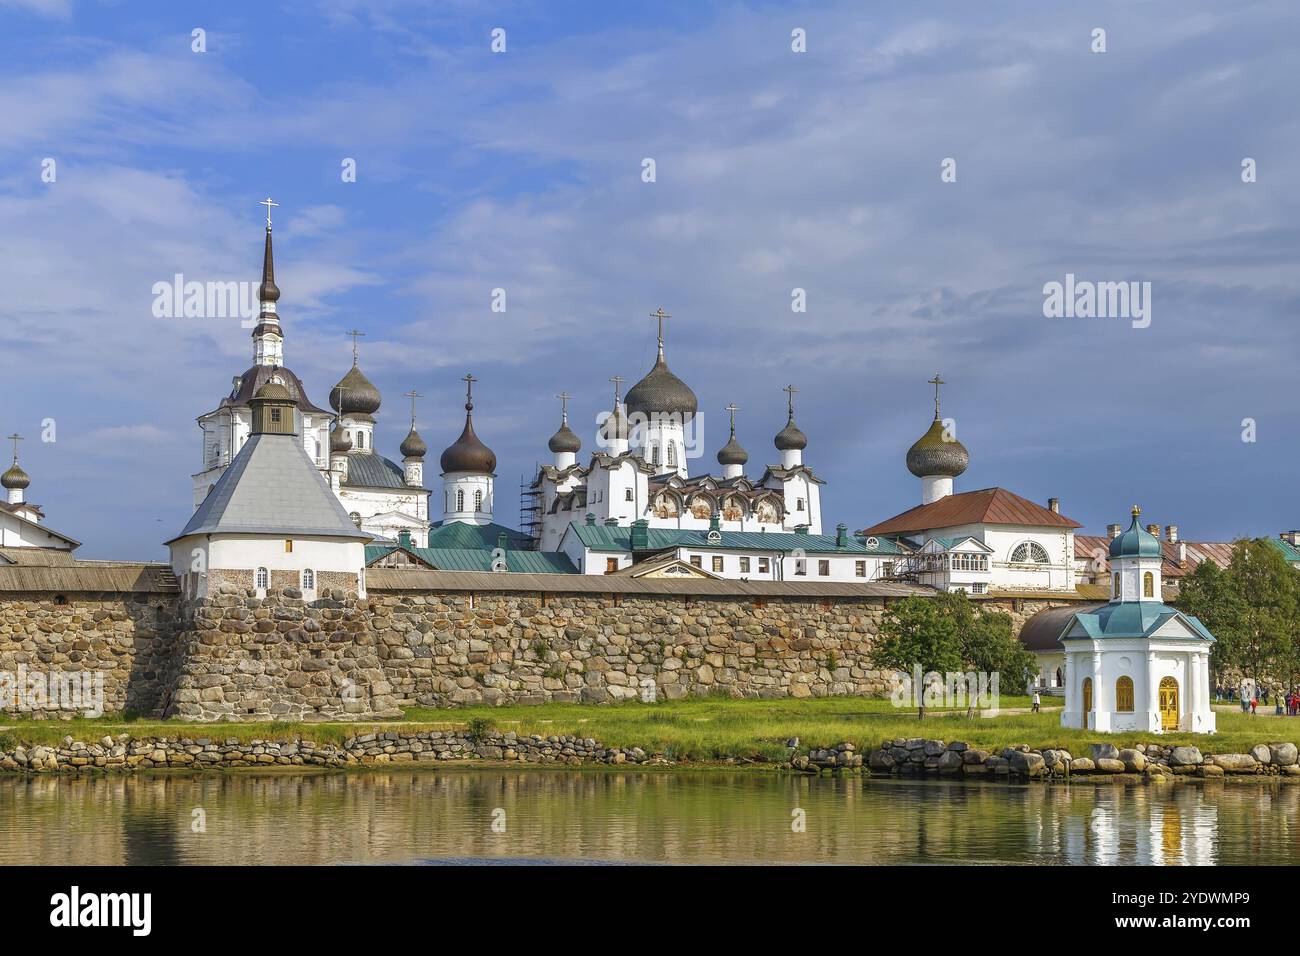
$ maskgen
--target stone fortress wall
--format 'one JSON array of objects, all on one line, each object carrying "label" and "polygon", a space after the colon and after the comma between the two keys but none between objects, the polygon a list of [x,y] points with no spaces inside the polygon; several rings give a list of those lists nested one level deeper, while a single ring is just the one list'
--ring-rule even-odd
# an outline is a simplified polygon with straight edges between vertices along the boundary
[{"label": "stone fortress wall", "polygon": [[[174,590],[151,593],[0,593],[0,672],[103,672],[105,711],[199,720],[303,720],[392,718],[408,707],[560,701],[604,704],[653,694],[656,700],[706,694],[756,698],[874,695],[886,692],[889,674],[873,669],[867,659],[887,602],[924,590],[898,585],[638,581],[595,578],[575,582],[573,576],[372,570],[366,599],[331,589],[309,603],[290,587],[263,598],[228,582],[210,600],[184,601]],[[982,602],[987,609],[1011,612],[1017,626],[1052,600],[1045,599]],[[69,716],[50,707],[40,716]]]}]

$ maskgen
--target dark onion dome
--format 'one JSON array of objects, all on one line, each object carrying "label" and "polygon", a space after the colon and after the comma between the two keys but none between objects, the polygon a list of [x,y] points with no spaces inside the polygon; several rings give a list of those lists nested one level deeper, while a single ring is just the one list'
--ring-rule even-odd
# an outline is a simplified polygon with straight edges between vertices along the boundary
[{"label": "dark onion dome", "polygon": [[369,415],[377,411],[381,404],[381,397],[379,391],[364,375],[355,364],[331,391],[329,400],[331,407],[342,415],[357,414]]},{"label": "dark onion dome", "polygon": [[616,404],[613,410],[602,421],[600,430],[601,436],[606,442],[618,440],[627,441],[629,436],[628,424],[620,406]]},{"label": "dark onion dome", "polygon": [[259,289],[259,300],[265,302],[276,302],[280,296],[280,291],[274,282],[274,274],[271,230],[268,225],[266,232],[264,254],[264,263],[262,280]]},{"label": "dark onion dome", "polygon": [[556,454],[563,453],[578,453],[581,448],[581,440],[577,434],[572,431],[567,422],[567,416],[559,429],[548,441],[548,447],[551,452]]},{"label": "dark onion dome", "polygon": [[427,445],[413,426],[398,448],[404,457],[422,459],[427,452]]},{"label": "dark onion dome", "polygon": [[906,462],[909,471],[917,477],[958,476],[964,473],[969,463],[969,453],[963,444],[955,439],[945,440],[944,436],[945,428],[942,421],[936,418],[926,433],[911,446],[907,453]]},{"label": "dark onion dome", "polygon": [[7,489],[26,489],[30,484],[30,477],[21,468],[15,459],[14,464],[0,476],[0,485]]},{"label": "dark onion dome", "polygon": [[288,390],[295,401],[299,410],[308,413],[327,414],[326,410],[316,407],[307,396],[301,381],[290,369],[284,366],[257,365],[250,368],[242,374],[229,395],[227,401],[238,406],[246,405],[261,386],[273,379],[279,380]]},{"label": "dark onion dome", "polygon": [[1110,558],[1127,557],[1142,557],[1161,558],[1164,554],[1159,540],[1139,525],[1140,508],[1135,505],[1132,509],[1132,521],[1129,528],[1110,542],[1109,553]]},{"label": "dark onion dome", "polygon": [[780,451],[795,450],[802,450],[806,448],[808,443],[806,435],[800,430],[794,422],[792,412],[786,425],[774,438],[775,447]]},{"label": "dark onion dome", "polygon": [[696,395],[686,384],[669,370],[661,348],[655,364],[648,374],[628,391],[624,402],[629,414],[640,414],[649,418],[657,414],[678,416],[684,424],[695,415],[698,405]]},{"label": "dark onion dome", "polygon": [[717,461],[723,465],[745,465],[748,460],[748,454],[737,441],[733,427],[731,431],[729,440],[717,454]]},{"label": "dark onion dome", "polygon": [[331,453],[342,454],[352,450],[352,441],[347,431],[336,422],[330,434],[330,449]]},{"label": "dark onion dome", "polygon": [[467,414],[464,429],[457,441],[444,450],[440,458],[441,469],[444,473],[463,472],[482,474],[490,474],[494,472],[497,463],[495,454],[479,439],[474,430],[472,420],[473,402],[467,402],[465,406]]}]

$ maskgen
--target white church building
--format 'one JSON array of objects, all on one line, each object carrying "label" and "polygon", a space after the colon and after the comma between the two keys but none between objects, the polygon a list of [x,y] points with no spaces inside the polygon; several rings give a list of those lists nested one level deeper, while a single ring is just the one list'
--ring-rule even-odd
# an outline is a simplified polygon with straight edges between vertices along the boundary
[{"label": "white church building", "polygon": [[1111,596],[1108,604],[1075,613],[1058,637],[1064,651],[1065,703],[1061,726],[1107,732],[1215,732],[1216,720],[1211,707],[1209,657],[1215,638],[1198,619],[1165,604],[1161,597],[1162,550],[1158,539],[1139,525],[1140,509],[1134,506],[1130,528],[1110,542]]}]

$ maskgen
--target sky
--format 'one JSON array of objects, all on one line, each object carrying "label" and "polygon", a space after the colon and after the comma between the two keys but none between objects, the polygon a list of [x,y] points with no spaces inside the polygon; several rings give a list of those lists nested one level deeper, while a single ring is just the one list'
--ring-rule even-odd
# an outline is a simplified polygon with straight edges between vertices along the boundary
[{"label": "sky", "polygon": [[[804,461],[823,479],[823,524],[863,528],[921,502],[904,454],[933,418],[932,376],[943,374],[943,411],[972,457],[956,491],[1001,486],[1042,504],[1051,496],[1091,533],[1126,519],[1131,505],[1195,541],[1273,534],[1300,525],[1294,490],[1300,433],[1296,415],[1300,144],[1294,77],[1300,72],[1300,12],[1290,0],[1124,2],[505,3],[315,0],[166,3],[149,0],[0,0],[0,434],[22,433],[21,460],[51,526],[84,542],[79,557],[159,560],[189,516],[202,447],[197,422],[253,361],[249,329],[232,317],[155,317],[155,282],[258,280],[267,195],[276,200],[274,234],[286,360],[319,405],[352,362],[348,329],[361,329],[360,366],[383,393],[376,442],[391,459],[410,424],[406,390],[421,392],[417,424],[434,457],[460,434],[465,373],[475,374],[476,432],[498,453],[497,520],[518,524],[516,485],[546,460],[563,390],[587,455],[616,374],[633,384],[654,362],[657,308],[667,310],[667,361],[699,396],[705,455],[691,472],[715,471],[731,402],[752,477],[778,458],[771,439],[785,423],[785,385],[796,384],[797,422],[810,438]],[[1149,283],[1149,322],[1129,317],[1046,316],[1044,286],[1075,281]]]}]

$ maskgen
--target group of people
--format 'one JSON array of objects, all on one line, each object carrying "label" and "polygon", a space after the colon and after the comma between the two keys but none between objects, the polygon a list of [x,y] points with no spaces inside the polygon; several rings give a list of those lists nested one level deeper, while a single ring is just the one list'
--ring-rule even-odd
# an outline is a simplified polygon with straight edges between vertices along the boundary
[{"label": "group of people", "polygon": [[[1216,700],[1238,700],[1243,713],[1257,713],[1260,707],[1268,708],[1270,696],[1269,689],[1247,681],[1241,685],[1240,689],[1219,686],[1215,688]],[[1275,715],[1300,716],[1300,690],[1294,689],[1285,693],[1279,689],[1272,692]]]}]

